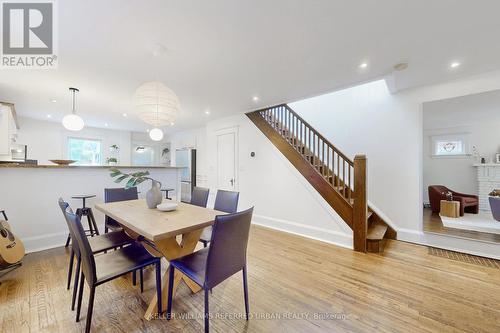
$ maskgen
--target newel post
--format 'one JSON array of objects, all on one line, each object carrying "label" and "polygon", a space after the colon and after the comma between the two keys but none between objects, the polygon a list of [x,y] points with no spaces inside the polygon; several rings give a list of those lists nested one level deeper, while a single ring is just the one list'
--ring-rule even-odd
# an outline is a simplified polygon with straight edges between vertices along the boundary
[{"label": "newel post", "polygon": [[362,252],[366,252],[367,222],[367,209],[368,211],[367,202],[367,160],[365,155],[356,155],[354,159],[354,192],[353,215],[353,246],[355,251]]}]

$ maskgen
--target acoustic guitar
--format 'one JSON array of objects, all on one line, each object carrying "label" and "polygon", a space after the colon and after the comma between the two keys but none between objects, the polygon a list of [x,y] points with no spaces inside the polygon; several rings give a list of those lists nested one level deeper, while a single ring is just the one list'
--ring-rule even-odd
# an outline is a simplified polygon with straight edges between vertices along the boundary
[{"label": "acoustic guitar", "polygon": [[[21,261],[25,254],[25,249],[23,244],[19,238],[12,233],[9,223],[5,220],[0,220],[0,267],[7,266],[17,263]],[[5,218],[5,213],[3,212],[4,216]]]}]

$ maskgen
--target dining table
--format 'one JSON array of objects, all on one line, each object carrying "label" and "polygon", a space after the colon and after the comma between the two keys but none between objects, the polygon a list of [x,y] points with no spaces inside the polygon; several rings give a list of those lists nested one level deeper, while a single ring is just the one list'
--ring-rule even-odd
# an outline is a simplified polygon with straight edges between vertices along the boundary
[{"label": "dining table", "polygon": [[[166,212],[155,209],[149,209],[144,199],[95,204],[95,208],[116,221],[122,226],[125,232],[135,239],[144,239],[143,245],[154,255],[163,256],[167,262],[189,254],[194,251],[204,228],[213,225],[216,216],[227,214],[223,212],[180,202],[175,210]],[[195,293],[201,290],[200,286],[177,270],[175,269],[173,294],[182,281]],[[162,308],[160,312],[164,312],[168,297],[168,283],[169,267],[162,278]],[[156,293],[151,300],[144,316],[148,320],[152,320],[157,313],[157,298]]]}]

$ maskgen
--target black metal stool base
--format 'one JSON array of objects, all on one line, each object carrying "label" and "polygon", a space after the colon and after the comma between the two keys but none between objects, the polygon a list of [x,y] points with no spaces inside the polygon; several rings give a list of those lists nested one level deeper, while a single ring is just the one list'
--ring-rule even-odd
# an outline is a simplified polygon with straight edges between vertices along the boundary
[{"label": "black metal stool base", "polygon": [[[81,220],[83,216],[86,216],[87,218],[89,229],[85,231],[87,235],[88,236],[93,237],[94,235],[98,235],[100,234],[91,208],[85,206],[85,198],[83,198],[83,208],[79,208],[76,210],[76,214]],[[65,247],[68,247],[71,239],[70,235],[69,233],[66,242]]]}]

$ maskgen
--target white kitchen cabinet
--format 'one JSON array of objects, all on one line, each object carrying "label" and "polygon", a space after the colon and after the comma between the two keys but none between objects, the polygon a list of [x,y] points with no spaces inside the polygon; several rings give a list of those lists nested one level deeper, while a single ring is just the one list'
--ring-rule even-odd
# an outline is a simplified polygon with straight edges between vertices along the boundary
[{"label": "white kitchen cabinet", "polygon": [[17,128],[13,112],[9,106],[4,105],[0,105],[0,158],[5,160],[6,159],[10,159],[12,146],[14,145],[17,139]]}]

